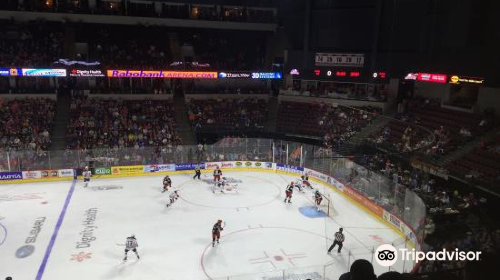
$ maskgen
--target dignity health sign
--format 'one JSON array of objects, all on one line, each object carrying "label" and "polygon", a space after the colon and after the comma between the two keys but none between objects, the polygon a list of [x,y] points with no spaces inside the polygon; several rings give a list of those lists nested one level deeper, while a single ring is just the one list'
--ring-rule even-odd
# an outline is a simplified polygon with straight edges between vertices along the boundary
[{"label": "dignity health sign", "polygon": [[176,78],[199,79],[217,79],[217,72],[197,71],[170,71],[156,70],[152,71],[144,70],[107,70],[107,76],[114,78]]}]

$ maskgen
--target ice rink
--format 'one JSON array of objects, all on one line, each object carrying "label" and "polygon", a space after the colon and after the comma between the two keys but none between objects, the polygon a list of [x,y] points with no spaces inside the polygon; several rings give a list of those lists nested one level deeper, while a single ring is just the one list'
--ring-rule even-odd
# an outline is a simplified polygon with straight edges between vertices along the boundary
[{"label": "ice rink", "polygon": [[[291,205],[283,203],[285,186],[295,177],[273,173],[233,171],[223,175],[236,182],[238,192],[212,194],[212,186],[208,182],[195,180],[188,174],[171,175],[174,187],[180,191],[180,199],[167,209],[168,194],[162,192],[162,176],[99,179],[93,178],[88,188],[83,188],[83,181],[54,182],[0,185],[0,280],[12,275],[13,280],[100,279],[201,280],[206,279],[271,280],[284,275],[295,275],[295,279],[320,279],[319,275],[335,280],[343,273],[348,271],[348,266],[354,259],[363,258],[371,260],[371,250],[384,243],[394,243],[402,247],[406,246],[397,233],[333,190],[314,182],[313,186],[325,193],[333,202],[333,217],[310,217],[302,213],[313,211],[312,192],[294,192]],[[345,241],[342,253],[325,254],[338,227],[344,227]],[[139,246],[140,261],[131,251],[127,262],[123,262],[125,237],[135,233]],[[220,242],[214,249],[211,245],[211,228],[219,218],[226,223]],[[389,269],[374,265],[377,275]],[[397,263],[392,269],[403,271],[403,263]],[[201,179],[210,180],[209,176],[203,175]]]}]

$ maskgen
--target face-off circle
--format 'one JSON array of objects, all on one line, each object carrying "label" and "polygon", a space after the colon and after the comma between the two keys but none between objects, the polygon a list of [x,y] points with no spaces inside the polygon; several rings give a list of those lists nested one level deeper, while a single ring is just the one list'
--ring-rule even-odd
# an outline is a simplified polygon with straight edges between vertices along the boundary
[{"label": "face-off circle", "polygon": [[[259,227],[239,230],[223,235],[219,244],[214,247],[209,243],[201,256],[201,265],[204,272],[208,279],[216,279],[230,275],[239,275],[259,273],[267,270],[266,277],[282,276],[282,270],[294,271],[294,269],[307,267],[311,268],[310,271],[303,270],[303,272],[321,275],[322,271],[316,271],[317,267],[324,267],[320,264],[327,264],[331,259],[325,258],[325,254],[318,254],[319,251],[324,251],[326,237],[322,235],[300,229],[281,227]],[[291,242],[291,240],[307,240],[307,246],[301,242]],[[245,250],[244,254],[233,253]],[[266,239],[266,243],[261,241]],[[230,255],[230,258],[224,257]]]},{"label": "face-off circle", "polygon": [[271,181],[260,177],[249,176],[243,172],[231,172],[230,177],[239,182],[230,184],[235,186],[230,187],[239,190],[236,192],[222,193],[219,188],[215,188],[215,193],[213,193],[213,185],[205,182],[193,181],[182,184],[181,195],[181,199],[188,203],[199,206],[212,208],[231,209],[245,209],[270,204],[280,197],[282,187]]}]

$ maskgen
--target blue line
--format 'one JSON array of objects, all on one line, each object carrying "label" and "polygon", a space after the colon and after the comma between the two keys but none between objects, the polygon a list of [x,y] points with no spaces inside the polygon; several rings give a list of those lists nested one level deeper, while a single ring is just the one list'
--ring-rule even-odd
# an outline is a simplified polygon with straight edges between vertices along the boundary
[{"label": "blue line", "polygon": [[3,245],[7,237],[7,229],[4,225],[0,224],[0,228],[1,226],[4,230],[5,234],[4,239],[0,242],[0,246]]},{"label": "blue line", "polygon": [[66,213],[67,209],[68,206],[75,188],[76,180],[74,180],[67,195],[64,205],[62,209],[54,231],[49,244],[47,248],[45,253],[44,258],[41,264],[36,277],[36,280],[40,280],[42,277],[46,266],[50,255],[54,245],[59,230],[61,226]]}]

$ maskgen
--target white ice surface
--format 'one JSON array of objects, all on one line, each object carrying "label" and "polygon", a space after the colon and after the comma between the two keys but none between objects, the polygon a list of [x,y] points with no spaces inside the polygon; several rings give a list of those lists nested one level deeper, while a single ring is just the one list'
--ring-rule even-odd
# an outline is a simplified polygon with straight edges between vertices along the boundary
[{"label": "white ice surface", "polygon": [[[73,182],[58,182],[0,185],[0,280],[11,275],[14,280],[59,279],[88,280],[110,279],[193,280],[214,279],[263,280],[269,277],[315,272],[331,280],[335,280],[346,271],[354,259],[363,258],[371,260],[371,251],[381,244],[394,242],[404,247],[401,237],[392,230],[335,192],[317,183],[312,184],[332,198],[335,215],[331,218],[309,218],[299,213],[299,207],[312,205],[312,194],[295,192],[291,204],[284,204],[284,188],[293,177],[285,175],[234,171],[224,175],[242,181],[238,186],[238,193],[213,194],[211,186],[206,183],[193,180],[189,174],[171,176],[174,188],[179,189],[181,198],[170,208],[165,207],[169,195],[161,193],[163,176],[127,178],[93,179],[85,190],[81,181],[76,183],[63,220],[49,254],[47,250]],[[37,217],[45,217],[45,221],[36,239],[34,253],[24,258],[16,258],[16,250],[25,244]],[[326,254],[334,233],[342,225],[346,236],[342,254]],[[77,248],[77,242],[81,241],[87,217],[85,210],[97,208],[96,218],[87,229],[88,235],[95,238],[88,247]],[[123,261],[124,247],[120,246],[131,233],[136,235],[139,245],[140,261],[130,251],[127,263]],[[211,228],[219,218],[227,223],[218,246],[211,248]],[[409,270],[410,264],[398,262],[391,270]],[[39,271],[46,253],[48,257],[43,273]],[[374,264],[376,274],[389,270]],[[107,190],[97,190],[104,186],[112,186]]]}]

